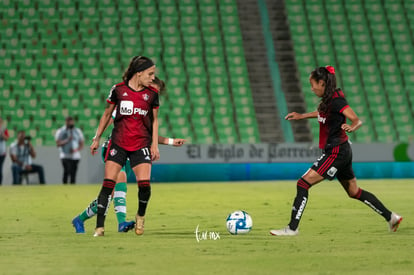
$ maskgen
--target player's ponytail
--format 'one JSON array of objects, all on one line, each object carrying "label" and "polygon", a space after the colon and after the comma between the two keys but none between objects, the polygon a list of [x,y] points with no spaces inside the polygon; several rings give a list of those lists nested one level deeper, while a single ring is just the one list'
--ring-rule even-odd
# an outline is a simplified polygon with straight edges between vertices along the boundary
[{"label": "player's ponytail", "polygon": [[333,93],[337,90],[336,83],[335,69],[331,66],[327,66],[325,67],[319,67],[312,71],[310,77],[316,81],[319,82],[317,81],[323,80],[325,83],[325,91],[323,95],[320,103],[318,107],[318,111],[324,113],[328,112],[329,105],[332,99]]},{"label": "player's ponytail", "polygon": [[146,57],[142,56],[137,56],[133,57],[126,71],[124,72],[123,77],[123,82],[128,83],[130,79],[134,76],[135,73],[143,71],[153,66],[154,66],[154,64],[152,60]]}]

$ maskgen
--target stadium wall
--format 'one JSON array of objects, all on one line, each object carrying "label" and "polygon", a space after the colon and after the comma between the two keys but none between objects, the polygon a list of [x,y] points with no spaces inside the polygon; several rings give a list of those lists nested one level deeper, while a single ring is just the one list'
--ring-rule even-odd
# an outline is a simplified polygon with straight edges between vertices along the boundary
[{"label": "stadium wall", "polygon": [[[302,175],[320,155],[321,151],[314,144],[300,143],[282,143],[280,144],[244,144],[222,145],[198,145],[188,144],[180,148],[168,146],[160,146],[161,159],[153,164],[152,182],[183,182],[206,181],[285,180],[296,179]],[[373,178],[414,178],[414,143],[409,144],[405,143],[385,144],[378,143],[374,144],[352,144],[354,155],[354,169],[357,177],[366,179]],[[34,162],[45,167],[46,180],[47,184],[60,184],[62,180],[62,167],[56,147],[37,147],[37,158]],[[82,159],[79,166],[77,178],[77,183],[100,183],[103,178],[104,168],[99,153],[92,157],[87,148],[82,151]],[[10,158],[7,156],[3,169],[3,185],[10,185],[12,180]],[[30,182],[37,183],[36,175],[30,175]],[[133,176],[129,181],[134,182]]]}]

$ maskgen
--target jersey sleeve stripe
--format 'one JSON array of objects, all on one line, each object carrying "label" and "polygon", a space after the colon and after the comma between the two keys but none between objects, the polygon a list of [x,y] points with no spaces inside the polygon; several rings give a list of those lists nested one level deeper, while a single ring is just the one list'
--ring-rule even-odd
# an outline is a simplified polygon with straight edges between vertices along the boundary
[{"label": "jersey sleeve stripe", "polygon": [[341,113],[346,109],[350,107],[351,106],[347,105],[343,107],[339,112]]},{"label": "jersey sleeve stripe", "polygon": [[108,99],[106,101],[110,104],[115,104],[115,102],[113,102]]}]

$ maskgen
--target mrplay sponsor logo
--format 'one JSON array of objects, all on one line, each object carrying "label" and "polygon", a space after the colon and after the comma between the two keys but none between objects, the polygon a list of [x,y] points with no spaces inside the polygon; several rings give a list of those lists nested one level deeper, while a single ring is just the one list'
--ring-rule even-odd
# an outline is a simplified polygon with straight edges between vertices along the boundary
[{"label": "mrplay sponsor logo", "polygon": [[133,103],[132,101],[121,101],[120,108],[120,114],[123,115],[134,115],[138,114],[139,115],[146,116],[148,112],[148,110],[146,110],[139,108],[134,108]]}]

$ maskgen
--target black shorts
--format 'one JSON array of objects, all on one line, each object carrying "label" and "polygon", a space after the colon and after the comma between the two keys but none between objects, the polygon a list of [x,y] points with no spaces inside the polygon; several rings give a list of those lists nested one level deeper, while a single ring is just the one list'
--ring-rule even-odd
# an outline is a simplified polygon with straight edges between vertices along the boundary
[{"label": "black shorts", "polygon": [[149,147],[145,147],[137,150],[135,151],[128,151],[113,143],[111,143],[110,148],[107,154],[106,160],[109,160],[115,162],[119,164],[123,167],[125,164],[128,158],[129,158],[130,162],[130,167],[132,168],[142,163],[152,163],[151,158],[151,152]]},{"label": "black shorts", "polygon": [[350,145],[348,141],[342,144],[332,147],[326,148],[323,153],[313,165],[311,169],[315,171],[326,179],[331,180],[337,177],[338,180],[349,180],[355,177],[352,167],[352,150]]}]

